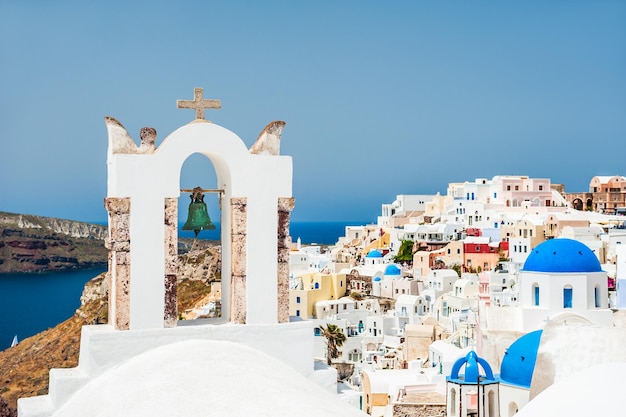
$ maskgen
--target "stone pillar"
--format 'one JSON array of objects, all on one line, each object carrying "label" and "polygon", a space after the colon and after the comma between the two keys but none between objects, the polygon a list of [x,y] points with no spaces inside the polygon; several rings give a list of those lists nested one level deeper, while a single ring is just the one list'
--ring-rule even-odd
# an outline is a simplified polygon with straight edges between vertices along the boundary
[{"label": "stone pillar", "polygon": [[246,324],[246,286],[247,260],[246,256],[247,246],[247,198],[231,198],[231,275],[230,298],[230,313],[229,311],[230,322]]},{"label": "stone pillar", "polygon": [[109,252],[108,259],[109,263],[108,272],[110,283],[110,287],[108,299],[109,303],[109,322],[118,330],[128,330],[130,326],[130,198],[118,198],[110,197],[105,199],[105,207],[109,215],[109,234],[105,244]]},{"label": "stone pillar", "polygon": [[294,207],[294,198],[278,198],[278,240],[277,261],[278,265],[277,282],[278,290],[277,294],[278,298],[278,310],[277,315],[279,324],[289,322],[289,259],[291,240],[289,229],[290,225],[290,214]]},{"label": "stone pillar", "polygon": [[165,288],[164,319],[164,327],[176,327],[178,319],[177,286],[178,260],[178,198],[166,198],[164,204],[165,245],[165,269],[164,284]]}]

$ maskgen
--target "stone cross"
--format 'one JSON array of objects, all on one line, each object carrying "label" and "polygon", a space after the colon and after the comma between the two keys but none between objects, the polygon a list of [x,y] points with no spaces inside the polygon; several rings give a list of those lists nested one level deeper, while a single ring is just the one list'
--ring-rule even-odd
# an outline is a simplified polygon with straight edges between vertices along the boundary
[{"label": "stone cross", "polygon": [[221,100],[203,99],[203,89],[195,87],[194,91],[194,100],[177,100],[177,107],[187,109],[194,109],[196,113],[196,119],[204,120],[204,113],[205,109],[221,109]]}]

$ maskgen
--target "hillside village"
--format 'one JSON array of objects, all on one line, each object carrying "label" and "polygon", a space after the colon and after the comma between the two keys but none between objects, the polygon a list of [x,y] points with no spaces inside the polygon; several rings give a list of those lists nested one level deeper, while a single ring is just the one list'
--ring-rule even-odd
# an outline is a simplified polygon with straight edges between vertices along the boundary
[{"label": "hillside village", "polygon": [[[352,370],[339,386],[341,397],[373,416],[418,415],[464,416],[479,413],[478,391],[488,396],[486,387],[463,381],[453,400],[454,372],[475,352],[498,374],[496,397],[491,396],[479,415],[512,416],[555,380],[565,378],[569,371],[621,358],[576,356],[577,365],[561,364],[567,370],[533,371],[542,330],[546,339],[559,329],[559,324],[595,326],[610,332],[623,323],[622,314],[626,305],[626,247],[620,244],[626,238],[625,217],[616,214],[625,206],[626,177],[593,177],[588,195],[562,193],[562,188],[546,180],[519,176],[500,176],[449,185],[446,195],[399,195],[393,203],[383,205],[376,225],[346,227],[346,234],[325,253],[317,246],[296,245],[290,256],[289,312],[292,319],[315,322],[315,355],[320,361],[328,356],[327,339],[340,340],[331,362]],[[567,250],[590,257],[585,262],[598,263],[588,271],[568,270]],[[513,349],[527,349],[525,371],[509,359]],[[616,353],[626,330],[622,327],[614,340],[605,339],[609,352]],[[472,392],[455,410],[451,403],[461,392]],[[541,248],[564,257],[556,261],[545,258]],[[338,329],[343,336],[329,335],[324,331],[329,327]],[[571,208],[582,204],[586,211]],[[408,244],[410,257],[402,248]]]},{"label": "hillside village", "polygon": [[[624,220],[626,177],[594,177],[589,192],[569,196],[549,180],[509,175],[449,185],[446,195],[400,195],[392,204],[384,204],[376,224],[350,227],[329,251],[292,242],[288,232],[293,205],[291,157],[280,155],[280,138],[285,122],[270,122],[249,149],[236,134],[203,118],[205,109],[219,109],[218,100],[204,100],[201,87],[194,89],[194,100],[178,100],[178,108],[195,109],[196,119],[171,133],[157,148],[155,128],[143,127],[139,146],[116,118],[104,117],[108,133],[106,209],[108,213],[106,293],[107,322],[81,326],[79,360],[74,368],[51,368],[47,393],[17,399],[18,417],[198,415],[335,416],[496,416],[563,415],[616,414],[618,402],[589,400],[614,386],[626,367],[626,317]],[[221,204],[220,282],[206,296],[206,308],[180,313],[179,308],[178,205],[180,169],[186,158],[197,152],[212,160],[218,182],[216,189],[193,188],[192,204],[203,205],[202,192],[219,192]]]}]

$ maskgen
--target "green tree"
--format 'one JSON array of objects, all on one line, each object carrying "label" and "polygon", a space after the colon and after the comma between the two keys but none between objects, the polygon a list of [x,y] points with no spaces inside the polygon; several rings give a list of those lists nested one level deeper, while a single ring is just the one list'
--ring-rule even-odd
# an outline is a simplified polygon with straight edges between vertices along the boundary
[{"label": "green tree", "polygon": [[411,240],[403,240],[397,254],[394,258],[394,262],[408,262],[412,263],[413,259],[413,250],[414,242]]},{"label": "green tree", "polygon": [[338,348],[341,347],[346,340],[346,337],[341,328],[336,325],[328,323],[326,327],[320,325],[321,334],[326,338],[327,348],[327,364],[331,365],[333,359],[337,358],[339,354]]},{"label": "green tree", "polygon": [[363,299],[363,297],[361,293],[357,291],[352,291],[349,296],[353,299],[357,301],[359,301]]},{"label": "green tree", "polygon": [[449,268],[456,271],[459,277],[462,276],[462,266],[458,264],[454,264]]}]

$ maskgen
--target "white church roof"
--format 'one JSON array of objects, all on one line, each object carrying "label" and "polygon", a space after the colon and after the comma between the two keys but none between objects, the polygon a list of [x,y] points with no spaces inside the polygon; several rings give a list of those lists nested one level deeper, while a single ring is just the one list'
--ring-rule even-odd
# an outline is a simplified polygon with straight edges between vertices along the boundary
[{"label": "white church roof", "polygon": [[520,417],[577,417],[600,416],[624,416],[624,407],[623,402],[613,394],[623,385],[623,377],[626,373],[626,363],[606,363],[591,367],[555,383],[544,390],[521,409],[515,416]]},{"label": "white church roof", "polygon": [[70,398],[52,417],[96,416],[103,417],[131,416],[135,417],[172,416],[266,416],[279,417],[347,416],[362,417],[367,415],[339,399],[337,395],[325,389],[284,363],[264,353],[238,343],[213,340],[190,340],[159,347],[137,356],[91,381]]}]

